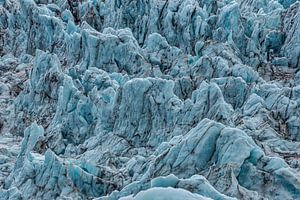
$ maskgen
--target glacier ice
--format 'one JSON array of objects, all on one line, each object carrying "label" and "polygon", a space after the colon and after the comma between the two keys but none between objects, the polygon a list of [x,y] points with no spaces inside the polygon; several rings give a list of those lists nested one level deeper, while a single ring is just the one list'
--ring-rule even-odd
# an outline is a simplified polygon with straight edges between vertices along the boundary
[{"label": "glacier ice", "polygon": [[25,199],[61,199],[132,200],[162,199],[167,200],[213,199],[220,200],[249,199],[300,199],[300,37],[300,2],[296,0],[175,0],[169,1],[155,0],[0,0],[0,200]]}]

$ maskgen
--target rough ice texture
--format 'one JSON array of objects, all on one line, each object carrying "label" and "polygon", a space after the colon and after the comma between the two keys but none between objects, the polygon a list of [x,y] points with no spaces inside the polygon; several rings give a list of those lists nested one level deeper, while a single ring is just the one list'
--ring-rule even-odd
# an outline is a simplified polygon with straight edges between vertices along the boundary
[{"label": "rough ice texture", "polygon": [[193,200],[208,199],[223,200],[246,199],[300,199],[300,2],[295,0],[130,0],[75,0],[0,0],[0,200],[33,199],[161,200]]}]

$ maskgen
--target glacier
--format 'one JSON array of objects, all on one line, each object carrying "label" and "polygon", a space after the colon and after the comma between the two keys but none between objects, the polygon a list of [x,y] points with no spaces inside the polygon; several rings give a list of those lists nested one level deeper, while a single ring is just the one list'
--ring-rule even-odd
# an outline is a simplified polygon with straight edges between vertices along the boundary
[{"label": "glacier", "polygon": [[69,0],[0,0],[0,200],[34,199],[81,200],[87,199],[104,200],[212,200],[259,199],[289,200],[300,199],[300,2],[295,0]]}]

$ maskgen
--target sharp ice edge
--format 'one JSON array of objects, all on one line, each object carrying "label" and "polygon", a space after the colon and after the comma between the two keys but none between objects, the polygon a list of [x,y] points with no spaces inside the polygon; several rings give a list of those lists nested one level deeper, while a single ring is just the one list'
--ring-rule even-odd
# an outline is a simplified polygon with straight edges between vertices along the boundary
[{"label": "sharp ice edge", "polygon": [[0,200],[23,199],[60,199],[139,200],[156,199],[175,200],[214,199],[218,200],[241,199],[300,199],[300,71],[300,6],[297,0],[166,0],[98,0],[73,1],[65,0],[0,0]]}]

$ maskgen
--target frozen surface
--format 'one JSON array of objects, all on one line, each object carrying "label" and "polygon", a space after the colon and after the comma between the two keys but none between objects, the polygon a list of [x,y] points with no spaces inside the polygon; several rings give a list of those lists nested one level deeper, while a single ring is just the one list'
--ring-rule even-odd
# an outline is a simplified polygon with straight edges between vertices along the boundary
[{"label": "frozen surface", "polygon": [[0,0],[0,200],[43,199],[149,200],[207,200],[262,199],[289,200],[300,199],[300,2],[294,0],[114,0]]},{"label": "frozen surface", "polygon": [[154,199],[159,200],[183,200],[181,199],[190,200],[212,200],[209,198],[203,198],[205,197],[199,195],[193,194],[187,191],[182,189],[168,188],[152,188],[150,189],[139,193],[134,197],[128,197],[120,198],[120,200],[150,200]]}]

